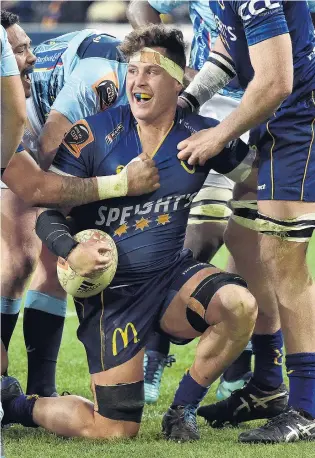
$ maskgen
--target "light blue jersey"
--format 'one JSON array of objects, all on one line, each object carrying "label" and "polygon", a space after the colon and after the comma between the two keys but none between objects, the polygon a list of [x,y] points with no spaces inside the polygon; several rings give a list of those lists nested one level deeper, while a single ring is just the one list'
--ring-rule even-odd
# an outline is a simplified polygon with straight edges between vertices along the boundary
[{"label": "light blue jersey", "polygon": [[1,48],[1,61],[0,72],[1,70],[0,76],[5,77],[17,75],[20,75],[16,60],[14,55],[10,44],[7,37],[7,33],[2,24],[0,28]]},{"label": "light blue jersey", "polygon": [[123,56],[117,48],[120,43],[116,38],[105,34],[97,34],[95,30],[86,29],[79,32],[70,33],[45,42],[37,46],[33,51],[37,58],[32,76],[32,89],[31,118],[36,117],[41,127],[45,122],[51,109],[56,110],[69,119],[72,123],[81,118],[95,114],[109,107],[127,103],[125,92],[125,80],[127,68],[127,64]]},{"label": "light blue jersey", "polygon": [[[204,0],[198,1],[188,1],[189,5],[189,14],[193,27],[194,35],[191,48],[190,59],[189,66],[197,70],[200,70],[208,59],[210,50],[213,48],[218,32],[213,14],[209,6],[209,1]],[[188,2],[184,0],[148,0],[151,6],[160,13],[167,14],[171,13],[176,8]],[[243,96],[243,91],[240,87],[237,82],[233,80],[234,82],[219,92],[222,95],[228,96],[234,98],[239,99]]]},{"label": "light blue jersey", "polygon": [[313,0],[307,0],[308,6],[311,13],[315,13],[315,1]]}]

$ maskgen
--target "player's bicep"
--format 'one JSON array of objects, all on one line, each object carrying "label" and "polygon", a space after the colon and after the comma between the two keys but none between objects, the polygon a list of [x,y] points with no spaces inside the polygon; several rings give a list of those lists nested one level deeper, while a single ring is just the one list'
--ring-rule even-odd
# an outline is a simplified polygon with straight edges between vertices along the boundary
[{"label": "player's bicep", "polygon": [[93,159],[94,136],[91,128],[86,120],[80,120],[72,126],[68,133],[65,136],[57,152],[52,165],[49,170],[62,175],[67,175],[86,178],[91,176]]},{"label": "player's bicep", "polygon": [[266,82],[270,82],[283,88],[287,87],[292,89],[293,81],[293,67],[292,44],[290,35],[288,33],[270,38],[249,47],[249,52],[252,65],[255,73],[255,78],[259,77]]}]

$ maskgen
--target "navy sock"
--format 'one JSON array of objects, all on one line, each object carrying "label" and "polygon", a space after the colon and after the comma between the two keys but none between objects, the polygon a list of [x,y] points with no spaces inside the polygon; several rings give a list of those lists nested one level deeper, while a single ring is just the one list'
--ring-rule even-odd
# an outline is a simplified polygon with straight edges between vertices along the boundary
[{"label": "navy sock", "polygon": [[281,330],[278,330],[277,332],[271,335],[253,335],[252,340],[253,352],[255,356],[255,362],[253,380],[254,384],[259,388],[263,390],[273,390],[278,388],[283,381],[282,368],[282,355],[283,339]]},{"label": "navy sock", "polygon": [[296,354],[291,354],[286,356],[286,367],[290,383],[289,398],[289,405],[298,410],[301,409],[307,413],[313,418],[315,418],[315,353],[298,353]]},{"label": "navy sock", "polygon": [[38,398],[38,395],[29,396],[22,394],[15,398],[11,401],[4,404],[4,419],[3,417],[4,424],[13,423],[18,423],[24,426],[29,427],[37,427],[38,425],[34,423],[32,415],[35,403]]},{"label": "navy sock", "polygon": [[13,299],[1,296],[1,339],[7,351],[8,350],[9,344],[18,318],[21,305],[22,299]]},{"label": "navy sock", "polygon": [[165,356],[168,356],[170,348],[170,342],[167,336],[166,336],[157,332],[153,333],[146,345],[146,350],[159,352]]},{"label": "navy sock", "polygon": [[203,399],[206,395],[210,387],[204,387],[197,383],[191,376],[189,372],[184,375],[175,394],[174,400],[172,404],[172,407],[178,406],[182,406],[191,405],[197,408],[199,404]]},{"label": "navy sock", "polygon": [[64,325],[66,310],[66,300],[62,300],[36,291],[28,291],[25,302],[23,327],[25,344],[27,349],[28,363],[28,369],[27,394],[31,394],[35,393],[41,396],[50,396],[57,391],[55,381],[57,359],[60,347]]}]

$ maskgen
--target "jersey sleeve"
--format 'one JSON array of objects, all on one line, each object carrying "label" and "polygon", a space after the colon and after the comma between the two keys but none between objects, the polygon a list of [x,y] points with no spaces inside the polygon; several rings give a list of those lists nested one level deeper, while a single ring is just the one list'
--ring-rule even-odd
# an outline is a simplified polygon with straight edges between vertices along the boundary
[{"label": "jersey sleeve", "polygon": [[1,46],[1,56],[0,77],[7,77],[16,75],[20,75],[16,60],[14,55],[10,44],[8,40],[7,33],[2,24],[0,28]]},{"label": "jersey sleeve", "polygon": [[170,13],[176,8],[182,5],[183,4],[187,3],[186,0],[172,0],[168,1],[164,0],[148,0],[148,3],[157,11],[162,14],[166,14]]},{"label": "jersey sleeve", "polygon": [[71,122],[90,116],[105,110],[119,103],[127,103],[127,100],[124,88],[124,83],[127,66],[127,64],[96,57],[81,60],[59,93],[51,109],[56,110],[65,116]]},{"label": "jersey sleeve", "polygon": [[209,161],[211,168],[217,172],[226,176],[235,182],[242,182],[247,178],[251,171],[256,158],[256,149],[252,148],[240,139],[238,139],[231,142],[216,156]]},{"label": "jersey sleeve", "polygon": [[25,150],[25,149],[22,143],[20,143],[16,150],[16,153],[19,153]]},{"label": "jersey sleeve", "polygon": [[93,160],[93,150],[95,146],[95,138],[91,127],[86,120],[80,120],[74,124],[64,138],[57,152],[52,165],[49,170],[58,174],[74,176],[84,178],[91,177],[93,172],[92,166]]},{"label": "jersey sleeve", "polygon": [[279,35],[289,33],[289,31],[283,8],[283,1],[269,0],[251,0],[246,2],[242,1],[229,2],[234,11],[242,22],[248,45],[248,47]]}]

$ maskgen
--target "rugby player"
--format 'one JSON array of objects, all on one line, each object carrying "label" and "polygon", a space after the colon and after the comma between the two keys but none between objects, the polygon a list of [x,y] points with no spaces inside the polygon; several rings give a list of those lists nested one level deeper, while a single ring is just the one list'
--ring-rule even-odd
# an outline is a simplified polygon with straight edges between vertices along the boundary
[{"label": "rugby player", "polygon": [[[196,115],[186,115],[180,107],[177,111],[177,98],[182,88],[185,65],[185,53],[182,33],[178,30],[169,30],[159,25],[152,25],[128,34],[121,46],[122,51],[129,59],[127,78],[127,94],[130,105],[121,106],[84,119],[88,132],[88,141],[78,154],[67,133],[51,167],[58,173],[82,176],[107,175],[118,166],[123,167],[142,152],[154,158],[160,173],[161,188],[147,197],[125,198],[75,208],[71,212],[79,230],[89,227],[104,230],[112,236],[117,246],[119,260],[116,275],[110,287],[102,293],[89,299],[75,300],[79,321],[78,337],[85,346],[89,367],[94,404],[82,398],[74,396],[32,399],[20,393],[18,384],[10,379],[4,382],[4,422],[19,422],[25,425],[39,425],[64,436],[79,436],[91,438],[128,437],[136,435],[139,429],[144,402],[143,381],[143,349],[154,328],[166,333],[176,342],[182,342],[201,336],[193,365],[181,381],[173,402],[163,420],[163,430],[166,438],[185,441],[199,438],[195,410],[211,384],[247,344],[256,320],[256,304],[244,281],[236,275],[225,273],[214,267],[195,261],[189,250],[183,250],[183,246],[190,205],[211,168],[238,177],[249,170],[256,155],[240,139],[226,146],[218,158],[211,160],[203,167],[189,167],[187,163],[177,160],[176,144],[202,128],[216,125],[217,121]],[[60,212],[50,210],[42,212],[36,223],[36,231],[39,236],[55,254],[65,257],[79,248],[66,228],[66,219]],[[60,230],[58,239],[51,234],[60,225]],[[83,121],[79,121],[71,128],[71,132]],[[80,262],[74,270],[83,268]]]},{"label": "rugby player", "polygon": [[[191,249],[196,260],[203,262],[209,262],[223,243],[223,235],[231,211],[227,202],[232,199],[233,182],[226,177],[211,170],[201,190],[195,198],[192,205],[186,233],[185,247]],[[189,67],[185,70],[186,78],[191,80],[206,61],[218,35],[214,17],[207,2],[201,1],[189,1],[189,13],[194,32],[194,36],[191,47]],[[145,357],[145,394],[146,402],[156,402],[158,398],[162,374],[165,366],[170,366],[174,361],[173,355],[168,356],[170,345],[165,336],[154,334],[147,345]],[[161,23],[160,13],[167,14],[187,2],[182,0],[167,1],[163,0],[133,0],[129,5],[128,18],[134,28],[151,23]],[[221,121],[238,105],[243,94],[238,82],[236,78],[210,100],[203,104],[199,112],[203,116],[215,118]],[[241,388],[251,375],[251,344],[238,359],[222,376],[216,393],[219,400],[227,397],[235,390]],[[248,141],[248,135],[244,135],[244,141]]]},{"label": "rugby player", "polygon": [[[73,121],[87,114],[96,113],[125,99],[123,87],[126,73],[126,63],[115,60],[115,56],[122,56],[117,50],[118,41],[106,35],[98,35],[92,30],[85,30],[60,37],[51,42],[40,45],[33,51],[38,55],[37,63],[30,47],[30,40],[18,23],[18,16],[2,10],[1,23],[6,29],[17,61],[28,105],[28,124],[19,153],[14,156],[3,174],[3,179],[10,189],[2,189],[2,200],[1,213],[2,217],[1,292],[1,333],[4,344],[7,349],[20,311],[23,292],[30,274],[34,271],[41,247],[34,231],[36,212],[30,205],[59,206],[78,205],[116,195],[149,193],[158,186],[158,174],[153,162],[147,159],[129,165],[126,173],[98,179],[86,180],[63,177],[42,171],[25,148],[36,156],[39,150],[48,154],[51,160],[55,150]],[[56,362],[60,344],[66,308],[66,296],[56,278],[56,258],[46,256],[50,262],[50,275],[35,273],[34,281],[39,281],[38,292],[34,283],[26,296],[24,315],[24,333],[28,357],[28,392],[50,395],[56,392],[55,381]],[[73,134],[84,144],[85,138],[84,125]],[[95,243],[94,250],[100,247]]]},{"label": "rugby player", "polygon": [[[0,29],[1,51],[1,111],[2,115],[1,132],[1,176],[2,174],[2,169],[7,166],[9,161],[15,152],[21,140],[24,130],[24,126],[26,119],[26,108],[24,98],[24,92],[19,75],[20,73],[10,45],[8,40],[7,33],[2,25]],[[5,134],[10,131],[10,135]]]},{"label": "rugby player", "polygon": [[[314,167],[315,71],[314,30],[306,1],[290,2],[267,1],[225,2],[209,2],[215,15],[220,35],[211,58],[196,77],[183,97],[188,105],[196,107],[215,92],[235,73],[246,90],[239,107],[218,126],[200,133],[179,144],[179,159],[187,160],[190,165],[200,164],[219,153],[222,145],[251,128],[250,142],[258,148],[260,157],[257,192],[258,208],[254,200],[234,203],[235,213],[227,229],[226,242],[234,257],[238,271],[248,280],[250,290],[255,294],[260,310],[252,342],[255,355],[255,367],[253,379],[244,389],[235,392],[229,400],[200,409],[200,413],[214,426],[260,418],[261,414],[274,419],[265,426],[240,434],[240,442],[286,442],[315,439],[315,287],[306,263],[306,254],[309,240],[314,230],[315,196]],[[281,347],[280,322],[286,347],[286,367],[290,382],[289,408],[279,414],[277,393],[282,396]],[[252,187],[247,187],[238,195],[246,199]]]}]

